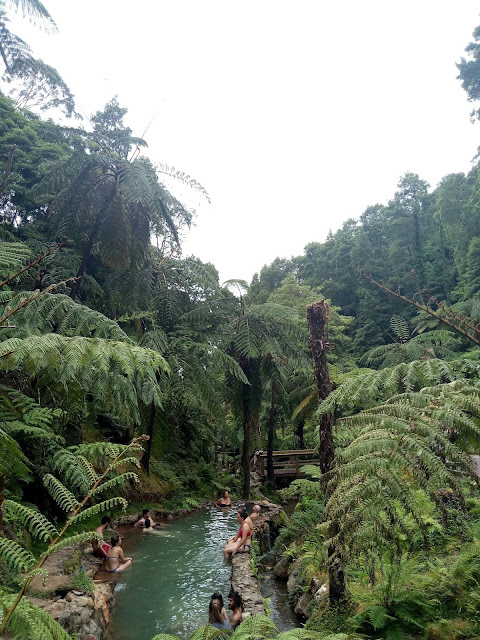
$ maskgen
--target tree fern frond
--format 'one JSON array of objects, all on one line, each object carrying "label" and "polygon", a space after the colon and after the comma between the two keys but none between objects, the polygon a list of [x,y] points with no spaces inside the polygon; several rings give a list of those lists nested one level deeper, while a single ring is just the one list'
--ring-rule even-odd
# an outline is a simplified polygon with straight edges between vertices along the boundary
[{"label": "tree fern frond", "polygon": [[28,246],[22,243],[16,242],[0,242],[0,281],[2,281],[9,276],[12,272],[16,273],[19,269],[25,265],[31,257],[31,252]]},{"label": "tree fern frond", "polygon": [[89,518],[93,515],[118,507],[121,507],[125,511],[129,503],[124,498],[118,497],[114,497],[96,504],[79,512],[78,514],[68,519],[69,526],[71,525]]},{"label": "tree fern frond", "polygon": [[48,577],[48,572],[45,568],[41,567],[43,568],[36,568],[30,571],[24,576],[23,581],[26,582],[32,580],[35,576],[39,575],[42,576],[42,584],[45,585],[47,581]]},{"label": "tree fern frond", "polygon": [[122,474],[114,477],[102,483],[91,492],[92,497],[111,489],[123,485],[127,481],[136,482],[140,482],[137,474],[133,472],[126,472]]},{"label": "tree fern frond", "polygon": [[252,615],[245,619],[236,629],[234,633],[235,640],[252,640],[255,638],[274,638],[278,633],[278,629],[273,621],[267,615]]},{"label": "tree fern frond", "polygon": [[71,492],[56,478],[50,474],[46,474],[43,479],[43,482],[50,494],[58,505],[66,512],[74,511],[79,505],[79,503]]},{"label": "tree fern frond", "polygon": [[72,547],[88,542],[95,538],[99,543],[102,540],[102,536],[95,532],[87,532],[85,533],[77,534],[64,539],[63,539],[48,549],[48,555],[65,548]]},{"label": "tree fern frond", "polygon": [[0,556],[6,563],[8,565],[19,571],[28,571],[31,567],[35,565],[36,561],[35,557],[28,551],[24,549],[14,541],[6,538],[0,537]]},{"label": "tree fern frond", "polygon": [[12,517],[18,518],[31,534],[45,541],[51,540],[58,535],[58,531],[45,516],[36,510],[11,500],[6,499],[3,503],[3,508],[6,519],[8,520]]}]

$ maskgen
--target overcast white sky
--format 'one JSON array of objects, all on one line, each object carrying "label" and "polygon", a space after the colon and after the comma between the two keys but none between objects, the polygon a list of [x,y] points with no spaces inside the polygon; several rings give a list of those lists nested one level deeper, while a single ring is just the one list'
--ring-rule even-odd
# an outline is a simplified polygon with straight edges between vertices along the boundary
[{"label": "overcast white sky", "polygon": [[22,33],[39,57],[57,68],[76,96],[78,108],[87,114],[97,111],[117,93],[121,105],[130,109],[126,122],[140,136],[154,117],[146,136],[150,159],[187,171],[206,187],[213,204],[200,206],[195,226],[184,243],[184,251],[216,264],[222,281],[231,278],[249,278],[276,257],[300,256],[306,243],[324,240],[329,230],[336,231],[347,218],[358,218],[368,205],[387,202],[394,194],[399,178],[407,171],[417,173],[434,187],[445,174],[467,170],[480,142],[480,125],[469,124],[470,106],[457,78],[456,65],[480,20],[477,0],[330,1],[324,0],[139,0],[134,2],[123,0],[43,0],[60,28],[58,35],[49,36],[22,28]]}]

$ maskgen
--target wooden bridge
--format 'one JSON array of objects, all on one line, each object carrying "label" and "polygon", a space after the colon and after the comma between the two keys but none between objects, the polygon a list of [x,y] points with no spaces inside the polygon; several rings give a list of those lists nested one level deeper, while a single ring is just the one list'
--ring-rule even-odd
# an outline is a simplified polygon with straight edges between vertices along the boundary
[{"label": "wooden bridge", "polygon": [[[301,476],[301,465],[318,463],[318,457],[314,455],[314,449],[304,449],[302,450],[291,450],[273,451],[274,477],[297,477]],[[265,479],[267,475],[266,468],[266,464],[267,453],[262,451],[256,454],[256,472],[261,479]],[[477,475],[480,476],[480,455],[469,455],[475,464]]]},{"label": "wooden bridge", "polygon": [[[275,477],[297,477],[301,476],[301,466],[307,464],[318,462],[318,457],[314,456],[314,449],[304,449],[302,450],[291,450],[273,451],[273,459],[274,473]],[[256,471],[260,478],[265,478],[267,474],[266,467],[267,452],[262,452],[256,454]]]}]

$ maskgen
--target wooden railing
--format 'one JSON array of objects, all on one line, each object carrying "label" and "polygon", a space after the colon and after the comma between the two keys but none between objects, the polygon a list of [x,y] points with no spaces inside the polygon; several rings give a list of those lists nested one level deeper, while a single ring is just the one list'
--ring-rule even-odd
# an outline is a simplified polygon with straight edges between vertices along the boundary
[{"label": "wooden railing", "polygon": [[[273,459],[274,473],[275,477],[284,476],[291,476],[293,477],[301,475],[301,468],[304,464],[316,462],[318,457],[314,457],[314,449],[304,449],[302,450],[293,450],[273,451]],[[266,464],[267,452],[256,453],[256,472],[262,477],[266,477]]]}]

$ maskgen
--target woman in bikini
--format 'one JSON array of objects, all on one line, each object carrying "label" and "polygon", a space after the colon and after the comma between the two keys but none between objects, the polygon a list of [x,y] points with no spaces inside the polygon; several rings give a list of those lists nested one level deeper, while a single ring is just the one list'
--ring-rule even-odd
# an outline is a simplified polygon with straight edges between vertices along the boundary
[{"label": "woman in bikini", "polygon": [[214,503],[215,506],[220,507],[231,507],[232,505],[232,501],[227,490],[225,490],[222,498],[221,498]]},{"label": "woman in bikini", "polygon": [[105,565],[105,570],[111,573],[124,571],[126,569],[132,564],[132,557],[125,558],[120,542],[124,539],[118,535],[111,538],[111,546],[108,552]]},{"label": "woman in bikini", "polygon": [[245,507],[240,507],[237,512],[237,519],[240,525],[240,529],[236,535],[228,541],[224,547],[223,551],[225,559],[229,557],[233,557],[237,552],[241,553],[250,552],[252,530],[247,519],[249,517]]}]

